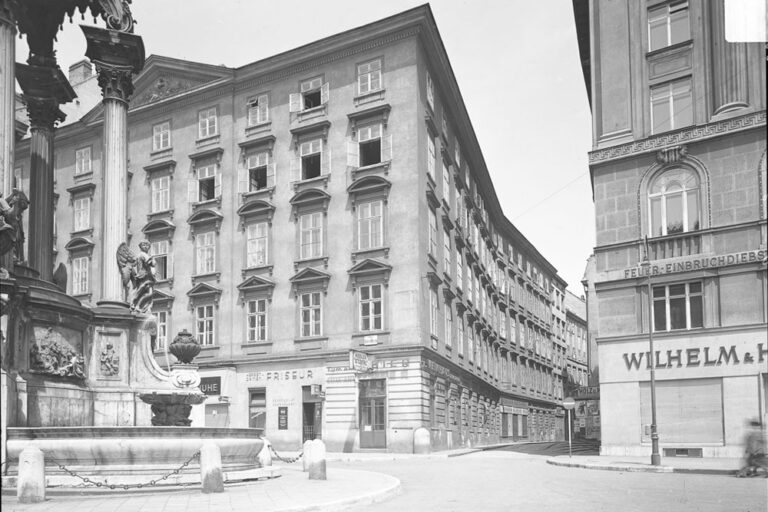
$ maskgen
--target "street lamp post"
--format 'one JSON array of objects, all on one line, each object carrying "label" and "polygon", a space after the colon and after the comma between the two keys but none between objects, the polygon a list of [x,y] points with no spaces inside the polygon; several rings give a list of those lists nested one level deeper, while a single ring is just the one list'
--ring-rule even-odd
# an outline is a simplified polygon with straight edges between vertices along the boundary
[{"label": "street lamp post", "polygon": [[649,253],[648,248],[647,235],[644,240],[645,255],[641,265],[647,273],[648,316],[649,353],[650,373],[651,407],[651,439],[652,445],[651,464],[655,466],[660,465],[661,459],[659,451],[659,437],[657,429],[656,400],[655,365],[655,356],[653,334],[653,295]]}]

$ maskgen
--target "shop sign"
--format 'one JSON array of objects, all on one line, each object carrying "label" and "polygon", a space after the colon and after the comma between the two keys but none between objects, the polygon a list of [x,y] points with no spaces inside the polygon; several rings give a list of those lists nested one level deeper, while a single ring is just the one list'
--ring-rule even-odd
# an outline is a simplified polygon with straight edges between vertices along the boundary
[{"label": "shop sign", "polygon": [[599,398],[599,386],[579,386],[573,394],[574,398],[580,399]]},{"label": "shop sign", "polygon": [[461,385],[461,379],[457,376],[452,373],[449,369],[430,359],[424,358],[422,360],[422,367],[427,371],[432,374]]},{"label": "shop sign", "polygon": [[206,395],[221,395],[221,376],[216,377],[205,377],[201,378],[199,387],[202,392]]},{"label": "shop sign", "polygon": [[[655,351],[655,369],[661,369],[705,366],[713,366],[764,363],[768,357],[768,346],[758,342],[754,353],[744,349],[739,353],[736,345],[713,347],[679,349],[659,350]],[[651,369],[651,361],[650,352],[623,353],[623,359],[628,370],[640,370],[642,366],[646,369]]]},{"label": "shop sign", "polygon": [[768,250],[754,250],[717,256],[680,259],[667,263],[659,264],[654,264],[629,268],[623,270],[623,274],[625,279],[684,272],[741,264],[762,262],[768,255]]},{"label": "shop sign", "polygon": [[369,355],[360,351],[350,350],[349,355],[349,365],[354,371],[359,372],[369,372],[373,370],[373,364]]},{"label": "shop sign", "polygon": [[288,407],[278,407],[278,430],[288,430]]},{"label": "shop sign", "polygon": [[249,372],[245,374],[245,378],[246,382],[259,381],[281,381],[296,380],[313,379],[313,370],[309,369],[294,369],[292,370],[268,371]]}]

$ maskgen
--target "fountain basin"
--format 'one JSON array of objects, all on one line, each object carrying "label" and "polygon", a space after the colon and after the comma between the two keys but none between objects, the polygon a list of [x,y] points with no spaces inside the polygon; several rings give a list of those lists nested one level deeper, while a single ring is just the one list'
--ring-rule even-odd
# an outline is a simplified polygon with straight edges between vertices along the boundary
[{"label": "fountain basin", "polygon": [[[91,477],[109,477],[109,481],[118,484],[135,481],[148,481],[154,477],[159,477],[178,468],[200,449],[205,441],[214,441],[221,450],[222,468],[225,473],[246,472],[260,467],[257,456],[264,444],[260,437],[261,429],[239,428],[182,427],[36,427],[32,428],[8,428],[7,453],[9,475],[17,475],[19,456],[22,450],[30,446],[38,447],[44,454],[46,475],[52,477],[65,474],[59,464],[82,476]],[[181,472],[190,475],[196,474],[199,482],[199,460],[195,459]]]}]

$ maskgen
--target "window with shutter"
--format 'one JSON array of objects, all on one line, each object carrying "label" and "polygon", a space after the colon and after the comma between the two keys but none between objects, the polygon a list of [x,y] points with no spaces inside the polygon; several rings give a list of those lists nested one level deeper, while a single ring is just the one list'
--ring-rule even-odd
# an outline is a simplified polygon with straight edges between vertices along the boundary
[{"label": "window with shutter", "polygon": [[79,148],[81,149],[76,150],[75,155],[76,164],[75,173],[76,175],[89,173],[92,171],[91,162],[91,147]]},{"label": "window with shutter", "polygon": [[74,205],[74,231],[84,230],[90,228],[90,221],[91,199],[90,197],[85,197],[83,198],[75,199],[73,203]]},{"label": "window with shutter", "polygon": [[433,82],[429,73],[426,73],[426,93],[427,101],[431,109],[434,110],[435,107],[434,102],[434,86]]},{"label": "window with shutter", "polygon": [[377,164],[381,162],[382,150],[382,124],[376,124],[362,127],[358,131],[359,153],[360,167]]},{"label": "window with shutter", "polygon": [[323,247],[322,243],[323,233],[323,215],[319,212],[309,214],[305,214],[300,217],[300,259],[306,259],[313,258],[322,256]]},{"label": "window with shutter", "polygon": [[428,174],[432,179],[434,183],[435,180],[435,165],[436,151],[434,138],[430,135],[428,135],[428,147],[427,166]]},{"label": "window with shutter", "polygon": [[199,112],[199,138],[201,139],[214,136],[218,134],[217,111],[217,107],[213,107]]},{"label": "window with shutter", "polygon": [[381,60],[377,59],[358,65],[357,69],[358,73],[358,94],[362,95],[382,89]]},{"label": "window with shutter", "polygon": [[89,293],[89,271],[90,257],[79,257],[72,260],[73,275],[72,294],[75,295],[83,295]]},{"label": "window with shutter", "polygon": [[171,146],[171,140],[170,121],[165,121],[167,122],[160,123],[153,126],[153,135],[152,139],[153,143],[153,151],[158,151],[170,148]]},{"label": "window with shutter", "polygon": [[220,196],[220,177],[218,173],[217,165],[214,161],[200,165],[197,165],[195,171],[198,188],[197,202],[212,200]]},{"label": "window with shutter", "polygon": [[263,189],[273,185],[270,181],[270,172],[270,164],[269,153],[265,151],[248,156],[246,162],[246,166],[248,170],[248,186],[247,191],[251,192]]},{"label": "window with shutter", "polygon": [[315,139],[300,144],[299,152],[301,168],[301,181],[318,177],[322,174],[323,161],[322,150],[322,139]]},{"label": "window with shutter", "polygon": [[305,81],[300,84],[301,102],[301,110],[307,110],[318,107],[323,103],[323,85],[321,76],[312,79]]},{"label": "window with shutter", "polygon": [[248,268],[259,267],[267,264],[268,258],[268,223],[263,222],[247,226],[247,253],[246,264]]},{"label": "window with shutter", "polygon": [[252,99],[248,101],[248,108],[247,117],[249,126],[254,126],[266,123],[269,121],[269,104],[268,95],[264,94]]},{"label": "window with shutter", "polygon": [[159,280],[165,280],[170,278],[171,274],[169,256],[169,244],[167,240],[152,242],[150,248],[150,253],[153,257],[155,262],[156,278]]}]

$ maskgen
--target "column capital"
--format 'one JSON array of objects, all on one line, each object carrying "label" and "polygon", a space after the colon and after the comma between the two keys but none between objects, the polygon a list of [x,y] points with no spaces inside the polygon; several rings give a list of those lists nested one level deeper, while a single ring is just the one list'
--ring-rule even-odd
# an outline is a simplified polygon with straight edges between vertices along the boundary
[{"label": "column capital", "polygon": [[22,94],[22,98],[27,107],[27,111],[29,116],[31,129],[47,129],[52,130],[57,122],[61,122],[65,120],[66,116],[59,108],[59,102],[56,98],[50,97],[39,97]]},{"label": "column capital", "polygon": [[10,25],[14,34],[16,34],[16,21],[15,16],[13,11],[15,0],[0,0],[0,25]]},{"label": "column capital", "polygon": [[132,95],[134,90],[132,78],[133,70],[132,66],[108,64],[94,59],[94,62],[98,77],[98,83],[101,88],[104,99],[116,99],[128,103]]},{"label": "column capital", "polygon": [[130,33],[81,25],[83,31],[87,41],[86,56],[92,60],[96,67],[98,75],[98,82],[101,87],[105,99],[116,99],[127,103],[133,92],[132,74],[139,72],[143,68],[145,55],[143,41],[140,36]]}]

